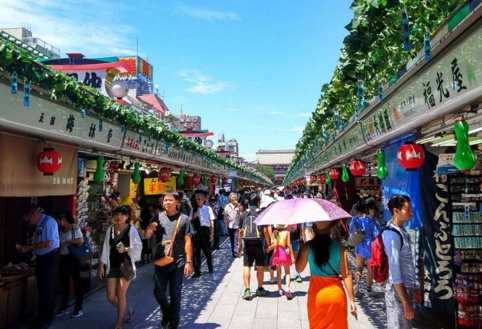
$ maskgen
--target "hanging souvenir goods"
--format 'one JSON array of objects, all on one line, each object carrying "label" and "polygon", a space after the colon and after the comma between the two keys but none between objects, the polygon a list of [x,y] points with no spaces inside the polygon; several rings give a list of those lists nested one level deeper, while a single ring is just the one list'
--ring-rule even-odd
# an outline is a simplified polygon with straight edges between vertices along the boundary
[{"label": "hanging souvenir goods", "polygon": [[180,170],[178,180],[177,178],[177,183],[179,186],[184,185],[184,170]]},{"label": "hanging souvenir goods", "polygon": [[405,168],[408,171],[413,171],[420,167],[423,163],[425,158],[424,149],[419,145],[412,142],[407,142],[399,148],[397,152],[397,158],[401,166]]},{"label": "hanging souvenir goods", "polygon": [[388,171],[385,162],[385,155],[383,151],[382,150],[378,150],[377,153],[378,166],[377,167],[377,177],[381,179],[385,179],[388,175]]},{"label": "hanging souvenir goods", "polygon": [[11,79],[11,94],[17,94],[18,88],[17,78],[18,79],[17,73],[13,73]]},{"label": "hanging souvenir goods", "polygon": [[210,182],[214,185],[218,182],[218,177],[214,175],[213,174],[210,178]]},{"label": "hanging souvenir goods", "polygon": [[404,50],[406,51],[410,51],[411,46],[410,43],[410,39],[409,22],[409,18],[406,6],[405,5],[402,11],[402,20],[403,32],[403,36]]},{"label": "hanging souvenir goods", "polygon": [[359,109],[360,111],[359,107],[355,107],[355,114],[354,119],[355,121],[359,121]]},{"label": "hanging souvenir goods", "polygon": [[81,118],[85,118],[86,116],[86,110],[83,108],[81,108]]},{"label": "hanging souvenir goods", "polygon": [[42,172],[46,176],[50,176],[59,170],[62,164],[62,158],[61,154],[56,151],[51,147],[46,147],[42,152],[37,155],[36,161],[38,170]]},{"label": "hanging souvenir goods", "polygon": [[327,136],[326,127],[324,124],[322,127],[322,136],[324,144],[328,143],[327,142]]},{"label": "hanging souvenir goods", "polygon": [[311,175],[310,179],[310,183],[313,184],[315,184],[317,180],[316,175]]},{"label": "hanging souvenir goods", "polygon": [[228,178],[222,178],[222,184],[224,185],[228,184]]},{"label": "hanging souvenir goods", "polygon": [[335,180],[339,179],[341,174],[340,175],[340,170],[337,168],[332,168],[331,170],[330,168],[329,174],[329,178],[333,180]]},{"label": "hanging souvenir goods", "polygon": [[349,181],[349,175],[346,164],[343,164],[342,167],[342,175],[341,177],[343,182],[345,182],[345,183]]},{"label": "hanging souvenir goods", "polygon": [[339,126],[339,112],[340,111],[336,110],[334,112],[334,126],[335,130],[338,130]]},{"label": "hanging souvenir goods", "polygon": [[142,132],[143,131],[139,130],[138,141],[140,143],[142,143]]},{"label": "hanging souvenir goods", "polygon": [[318,177],[318,184],[325,184],[326,182],[326,178],[325,174],[319,174]]},{"label": "hanging souvenir goods", "polygon": [[125,129],[125,125],[123,122],[120,127],[121,134],[122,133],[124,133]]},{"label": "hanging souvenir goods", "polygon": [[326,171],[325,174],[326,180],[326,184],[331,184],[331,179],[329,175],[329,171]]},{"label": "hanging souvenir goods", "polygon": [[455,121],[454,128],[457,140],[456,150],[454,158],[454,165],[462,172],[467,172],[472,169],[475,165],[476,159],[475,155],[470,146],[468,134],[469,130],[469,126],[467,122],[463,119],[459,119]]},{"label": "hanging souvenir goods", "polygon": [[364,82],[361,80],[358,81],[357,90],[357,94],[358,98],[359,106],[364,106]]},{"label": "hanging souvenir goods", "polygon": [[207,186],[207,176],[206,175],[202,175],[202,184],[206,186]]},{"label": "hanging souvenir goods", "polygon": [[98,130],[99,132],[103,132],[103,120],[101,117],[99,120]]},{"label": "hanging souvenir goods", "polygon": [[378,92],[378,96],[380,104],[382,101],[383,103],[383,85],[381,82],[379,85]]},{"label": "hanging souvenir goods", "polygon": [[140,171],[140,163],[135,163],[135,169],[133,174],[132,177],[131,177],[134,184],[138,184],[141,180]]},{"label": "hanging souvenir goods", "polygon": [[424,49],[425,57],[426,61],[430,61],[432,56],[431,55],[432,48],[431,45],[431,40],[430,33],[428,28],[426,28],[426,32],[424,38]]},{"label": "hanging souvenir goods", "polygon": [[171,170],[167,168],[163,168],[159,170],[158,175],[158,179],[163,182],[168,182],[170,180],[171,174]]},{"label": "hanging souvenir goods", "polygon": [[30,106],[30,94],[31,88],[30,83],[27,83],[27,81],[24,85],[24,100],[23,105],[26,107]]},{"label": "hanging souvenir goods", "polygon": [[349,168],[353,176],[363,176],[366,172],[366,163],[363,161],[359,160],[355,160],[350,163]]},{"label": "hanging souvenir goods", "polygon": [[104,157],[101,156],[97,158],[97,166],[96,170],[94,174],[94,181],[98,183],[100,183],[104,181]]},{"label": "hanging souvenir goods", "polygon": [[192,178],[192,181],[193,185],[197,185],[201,182],[201,178],[198,174],[194,174]]},{"label": "hanging souvenir goods", "polygon": [[217,179],[218,186],[221,186],[222,184],[222,180],[220,176],[218,176]]}]

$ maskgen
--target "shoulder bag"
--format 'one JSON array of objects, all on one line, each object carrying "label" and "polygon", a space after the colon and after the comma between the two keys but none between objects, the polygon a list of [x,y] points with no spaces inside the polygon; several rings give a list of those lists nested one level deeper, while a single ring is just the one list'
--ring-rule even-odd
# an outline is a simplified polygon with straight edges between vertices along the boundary
[{"label": "shoulder bag", "polygon": [[[125,260],[123,261],[119,267],[119,269],[126,280],[129,282],[134,278],[135,274],[133,267],[131,263],[128,259],[131,257],[127,254],[127,256]],[[127,229],[128,230],[128,234],[130,237],[130,231],[131,225],[129,225]]]},{"label": "shoulder bag", "polygon": [[[67,248],[72,257],[76,259],[77,261],[82,262],[87,259],[91,257],[92,257],[92,249],[88,241],[88,239],[84,238],[82,243],[78,245],[72,244],[68,244]],[[75,238],[74,231],[73,226],[71,232],[73,241]]]},{"label": "shoulder bag", "polygon": [[172,263],[174,260],[172,253],[173,255],[173,248],[175,240],[179,227],[182,216],[182,213],[178,218],[175,230],[173,234],[172,239],[168,240],[165,240],[157,244],[157,248],[163,248],[164,250],[163,254],[164,256],[160,258],[155,261],[155,265],[158,266],[162,267]]}]

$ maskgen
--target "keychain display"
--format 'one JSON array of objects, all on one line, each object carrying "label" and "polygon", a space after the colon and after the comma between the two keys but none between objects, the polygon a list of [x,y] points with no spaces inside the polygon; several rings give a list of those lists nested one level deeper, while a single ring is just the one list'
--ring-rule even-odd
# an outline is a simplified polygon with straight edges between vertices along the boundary
[{"label": "keychain display", "polygon": [[482,225],[478,224],[472,224],[468,225],[454,225],[452,231],[452,235],[455,236],[482,236]]},{"label": "keychain display", "polygon": [[478,305],[468,305],[460,303],[458,305],[458,323],[465,326],[470,327],[480,327],[482,324],[482,306]]},{"label": "keychain display", "polygon": [[465,224],[465,223],[469,224],[473,223],[475,224],[477,223],[482,224],[482,222],[480,212],[476,211],[472,211],[469,215],[469,218],[466,218],[465,213],[466,212],[454,212],[452,218],[453,216],[453,222],[454,224],[458,223]]}]

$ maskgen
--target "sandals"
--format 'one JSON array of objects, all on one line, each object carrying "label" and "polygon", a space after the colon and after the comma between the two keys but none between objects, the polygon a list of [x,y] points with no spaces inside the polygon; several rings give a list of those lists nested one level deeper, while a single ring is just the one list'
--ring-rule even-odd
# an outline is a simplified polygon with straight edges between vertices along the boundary
[{"label": "sandals", "polygon": [[292,294],[288,289],[285,293],[286,297],[288,300],[292,300],[293,298]]},{"label": "sandals", "polygon": [[283,296],[284,292],[281,288],[278,293],[280,297]]},{"label": "sandals", "polygon": [[[129,309],[126,320],[124,321],[127,323],[132,323],[134,320],[134,309],[130,308]],[[120,329],[122,329],[121,327]]]}]

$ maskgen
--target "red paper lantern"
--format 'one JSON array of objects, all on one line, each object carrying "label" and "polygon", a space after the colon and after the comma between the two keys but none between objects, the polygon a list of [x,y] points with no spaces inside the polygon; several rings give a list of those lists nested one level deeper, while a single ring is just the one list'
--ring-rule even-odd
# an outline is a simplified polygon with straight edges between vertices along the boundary
[{"label": "red paper lantern", "polygon": [[311,184],[315,184],[317,180],[317,179],[316,175],[311,175],[310,180]]},{"label": "red paper lantern", "polygon": [[166,168],[162,168],[164,169],[159,170],[158,177],[159,180],[163,182],[167,182],[169,181],[171,176],[171,172],[170,169]]},{"label": "red paper lantern", "polygon": [[318,180],[319,184],[326,184],[326,175],[324,174],[319,174],[318,176]]},{"label": "red paper lantern", "polygon": [[36,162],[37,163],[37,167],[40,171],[44,173],[44,176],[52,175],[59,170],[62,164],[62,158],[61,154],[55,151],[54,148],[44,148],[44,151],[38,154]]},{"label": "red paper lantern", "polygon": [[226,178],[222,178],[222,184],[224,185],[228,184],[228,179]]},{"label": "red paper lantern", "polygon": [[211,175],[210,181],[212,184],[216,184],[218,180],[217,176],[213,175],[212,177]]},{"label": "red paper lantern", "polygon": [[340,175],[340,170],[337,168],[332,168],[334,169],[330,169],[329,174],[330,179],[335,180],[339,179],[341,174]]},{"label": "red paper lantern", "polygon": [[358,160],[354,160],[349,164],[349,168],[353,176],[363,176],[366,172],[366,164],[364,161]]},{"label": "red paper lantern", "polygon": [[408,171],[413,171],[422,166],[425,157],[424,150],[420,145],[411,142],[407,142],[399,148],[397,152],[397,158],[401,166],[403,167]]},{"label": "red paper lantern", "polygon": [[194,185],[198,185],[200,183],[201,179],[201,178],[198,174],[194,174],[192,178],[192,182]]}]

